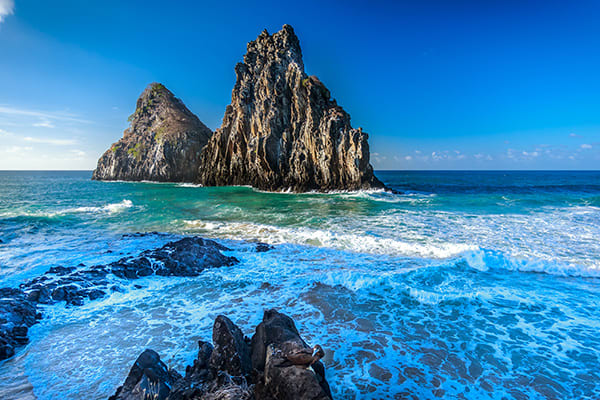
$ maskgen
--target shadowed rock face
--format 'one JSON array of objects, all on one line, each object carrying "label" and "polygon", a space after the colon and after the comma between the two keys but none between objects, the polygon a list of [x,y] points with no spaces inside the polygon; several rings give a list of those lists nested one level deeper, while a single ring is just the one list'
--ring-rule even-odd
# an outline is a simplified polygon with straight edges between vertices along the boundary
[{"label": "shadowed rock face", "polygon": [[[171,377],[177,374],[155,366],[163,365],[153,351],[148,376],[155,377],[152,394],[162,399],[171,400],[321,400],[331,400],[331,393],[325,377],[324,365],[317,361],[309,368],[303,366],[286,363],[286,355],[301,350],[311,350],[300,336],[291,318],[274,310],[266,310],[251,342],[233,322],[223,315],[217,316],[213,328],[213,339],[214,347],[209,343],[200,340],[198,356],[194,363],[186,368],[186,375],[173,382]],[[111,399],[146,400],[146,392],[127,389],[140,387],[145,384],[144,375],[140,371],[139,362],[150,350],[146,350],[136,362],[124,384]],[[170,391],[159,392],[157,388],[169,387]],[[118,397],[125,393],[130,395],[127,397]],[[158,373],[150,373],[157,369]]]},{"label": "shadowed rock face", "polygon": [[124,132],[124,136],[102,155],[93,174],[94,180],[128,180],[133,181],[146,180],[166,182],[192,182],[196,180],[201,150],[207,143],[212,133],[187,107],[160,83],[152,83],[143,92],[137,102],[137,107],[131,117],[131,126]]},{"label": "shadowed rock face", "polygon": [[109,398],[109,400],[165,400],[167,397],[173,384],[182,377],[176,372],[169,369],[160,359],[159,355],[152,350],[146,349],[138,358],[131,369],[127,378],[123,386],[119,387],[114,395]]},{"label": "shadowed rock face", "polygon": [[299,41],[290,25],[284,25],[281,31],[270,36],[265,30],[255,41],[248,43],[244,62],[236,65],[236,81],[232,94],[231,104],[227,107],[221,128],[216,131],[203,151],[198,176],[199,183],[208,186],[237,185],[250,185],[265,190],[279,190],[290,189],[294,191],[327,190],[350,190],[385,187],[373,174],[373,169],[369,162],[368,135],[360,129],[353,129],[350,124],[350,116],[331,98],[328,89],[315,77],[305,75]]}]

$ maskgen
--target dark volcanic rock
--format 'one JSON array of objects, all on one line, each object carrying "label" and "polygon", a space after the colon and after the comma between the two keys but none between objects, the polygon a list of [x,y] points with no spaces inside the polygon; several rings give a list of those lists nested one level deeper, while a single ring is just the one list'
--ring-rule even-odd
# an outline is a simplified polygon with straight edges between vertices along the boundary
[{"label": "dark volcanic rock", "polygon": [[146,349],[138,358],[135,362],[128,375],[123,386],[119,387],[114,395],[109,398],[109,400],[165,400],[170,392],[172,385],[181,377],[176,371],[170,370],[167,367],[160,359],[159,355],[152,350]]},{"label": "dark volcanic rock", "polygon": [[248,43],[244,62],[236,65],[236,82],[232,92],[231,104],[227,107],[221,128],[216,131],[203,151],[198,181],[205,186],[248,185],[265,190],[322,191],[379,188],[385,187],[374,175],[369,159],[368,135],[360,129],[352,129],[350,122],[350,116],[332,99],[328,90],[318,79],[305,73],[299,41],[290,25],[284,25],[282,30],[272,35],[264,31],[255,41]]},{"label": "dark volcanic rock", "polygon": [[197,276],[205,269],[232,265],[238,262],[236,258],[223,255],[221,251],[230,250],[214,241],[195,237],[190,237],[168,243],[160,249],[144,251],[139,256],[125,258],[109,265],[111,272],[118,277],[132,279],[153,274],[164,276]]},{"label": "dark volcanic rock", "polygon": [[122,139],[112,145],[100,158],[92,179],[99,180],[128,180],[135,181],[146,180],[168,182],[192,182],[196,180],[201,150],[206,144],[212,133],[187,107],[160,83],[152,83],[143,92],[137,102],[137,107],[131,117],[131,126],[125,131]]},{"label": "dark volcanic rock", "polygon": [[251,342],[251,349],[252,367],[260,371],[264,370],[266,358],[267,348],[270,344],[279,344],[290,341],[298,341],[298,345],[302,347],[308,347],[301,338],[292,318],[273,309],[264,312],[263,319],[261,323],[256,327],[256,330]]},{"label": "dark volcanic rock", "polygon": [[256,244],[256,249],[255,247],[256,252],[266,252],[271,250],[274,249],[274,246],[264,243],[261,242]]},{"label": "dark volcanic rock", "polygon": [[225,372],[231,376],[239,377],[248,375],[251,370],[250,352],[249,339],[245,338],[241,330],[230,320],[226,317],[221,315],[216,318],[213,328],[213,338],[214,348],[210,360],[210,366],[215,370]]},{"label": "dark volcanic rock", "polygon": [[22,290],[11,288],[2,288],[0,291],[0,361],[12,357],[15,352],[15,347],[25,345],[28,341],[27,335],[29,327],[35,324],[38,316],[35,302],[28,300],[26,295]]},{"label": "dark volcanic rock", "polygon": [[252,339],[252,366],[258,371],[264,371],[257,382],[255,390],[257,398],[269,398],[285,400],[301,399],[331,399],[330,389],[325,377],[324,367],[319,360],[309,368],[297,365],[290,365],[287,361],[286,354],[302,351],[310,348],[300,336],[292,319],[286,315],[273,310],[266,310],[262,322],[257,326],[255,334]]},{"label": "dark volcanic rock", "polygon": [[[173,383],[169,393],[161,392],[159,398],[170,400],[248,400],[308,399],[321,400],[332,399],[322,363],[317,362],[310,367],[299,365],[291,365],[285,355],[298,350],[312,352],[299,335],[294,323],[289,317],[274,310],[265,311],[263,321],[257,328],[252,341],[252,351],[248,346],[248,341],[238,327],[225,316],[217,316],[213,329],[214,348],[209,343],[200,341],[198,356],[193,365],[186,368],[186,374]],[[135,365],[123,388],[135,387],[140,380],[139,367],[134,374]],[[251,368],[250,351],[259,363],[258,368],[249,373]],[[142,397],[114,397],[110,399],[126,398],[136,400]],[[161,382],[167,380],[163,369]],[[116,394],[123,393],[125,389],[119,388]],[[255,357],[255,353],[265,353],[260,357]]]},{"label": "dark volcanic rock", "polygon": [[[0,288],[0,360],[10,357],[14,354],[15,346],[27,343],[27,328],[35,323],[38,316],[36,309],[36,304],[50,304],[63,301],[69,306],[82,306],[86,299],[95,300],[105,296],[110,291],[120,291],[119,285],[113,285],[115,278],[134,279],[154,274],[164,276],[198,276],[204,269],[232,265],[238,262],[237,258],[224,255],[221,251],[230,250],[214,241],[195,237],[189,237],[170,242],[160,248],[146,251],[135,257],[127,257],[107,265],[98,265],[90,267],[80,264],[79,268],[58,266],[50,268],[44,275],[35,278],[21,285],[20,289]],[[142,287],[134,285],[135,289]]]}]

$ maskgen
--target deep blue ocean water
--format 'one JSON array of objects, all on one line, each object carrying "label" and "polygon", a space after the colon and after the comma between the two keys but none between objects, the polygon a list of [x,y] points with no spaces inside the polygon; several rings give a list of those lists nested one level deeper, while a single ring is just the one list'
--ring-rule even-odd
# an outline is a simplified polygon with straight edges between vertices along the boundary
[{"label": "deep blue ocean water", "polygon": [[[146,346],[157,350],[166,362],[180,371],[195,358],[197,339],[210,339],[213,317],[225,313],[250,336],[264,309],[275,307],[293,317],[306,341],[326,348],[325,366],[336,399],[432,398],[485,399],[600,399],[600,243],[600,172],[459,172],[377,171],[376,176],[403,195],[375,191],[323,194],[262,193],[247,187],[203,188],[195,185],[90,181],[91,171],[79,172],[0,172],[0,286],[13,286],[41,274],[52,266],[106,263],[191,233],[222,240],[241,262],[235,266],[207,271],[197,278],[150,277],[134,282],[142,286],[73,308],[58,304],[44,308],[45,319],[31,329],[31,343],[14,357],[0,365],[0,398],[79,399],[106,399],[124,379],[135,358]],[[270,253],[254,253],[253,240],[277,245]],[[169,235],[130,236],[126,233],[154,231]]]}]

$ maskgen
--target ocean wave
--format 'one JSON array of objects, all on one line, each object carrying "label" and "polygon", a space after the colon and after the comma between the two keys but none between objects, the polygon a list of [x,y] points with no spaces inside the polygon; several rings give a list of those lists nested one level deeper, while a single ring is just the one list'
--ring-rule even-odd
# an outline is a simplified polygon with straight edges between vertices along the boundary
[{"label": "ocean wave", "polygon": [[19,217],[53,218],[70,214],[85,213],[107,213],[111,214],[123,211],[124,210],[133,207],[132,201],[126,199],[118,203],[112,203],[102,206],[89,206],[69,208],[56,211],[11,211],[0,213],[0,217],[12,218]]},{"label": "ocean wave", "polygon": [[95,207],[79,207],[65,210],[63,213],[92,213],[101,212],[116,213],[128,208],[131,208],[133,205],[132,201],[126,199],[118,203],[114,203],[103,206]]},{"label": "ocean wave", "polygon": [[574,263],[562,262],[554,260],[548,260],[536,258],[519,258],[507,255],[499,251],[483,249],[478,249],[466,252],[460,257],[468,266],[479,271],[487,271],[491,269],[500,269],[512,271],[544,273],[552,275],[565,276],[590,277],[595,278],[600,277],[600,265],[579,265]]},{"label": "ocean wave", "polygon": [[413,243],[361,233],[346,233],[302,227],[279,227],[272,225],[254,223],[226,222],[228,223],[197,220],[183,220],[185,224],[197,231],[229,239],[251,239],[260,240],[272,244],[290,243],[340,249],[363,253],[386,254],[400,256],[411,256],[443,259],[455,256],[469,250],[475,250],[476,246],[458,243]]}]

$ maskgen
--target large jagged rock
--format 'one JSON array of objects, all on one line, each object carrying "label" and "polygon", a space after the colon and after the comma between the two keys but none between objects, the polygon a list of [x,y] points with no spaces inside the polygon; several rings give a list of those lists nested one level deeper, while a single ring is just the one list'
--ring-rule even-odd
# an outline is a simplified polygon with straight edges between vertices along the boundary
[{"label": "large jagged rock", "polygon": [[244,62],[236,65],[235,70],[237,78],[232,94],[231,104],[227,107],[221,128],[216,131],[202,152],[198,181],[205,186],[248,185],[265,190],[321,191],[378,188],[385,187],[374,175],[369,159],[368,135],[360,129],[353,129],[350,124],[350,117],[330,96],[330,92],[316,77],[305,74],[299,41],[290,25],[284,25],[282,30],[272,35],[265,30],[256,40],[248,43]]},{"label": "large jagged rock", "polygon": [[[199,349],[197,358],[192,365],[187,367],[185,375],[172,382],[164,367],[152,376],[160,377],[154,381],[154,387],[164,388],[169,387],[169,391],[151,392],[167,400],[295,400],[299,399],[314,400],[331,400],[331,393],[327,382],[323,365],[318,361],[311,366],[294,364],[290,364],[289,355],[299,350],[310,350],[299,334],[291,318],[274,310],[269,310],[264,313],[263,321],[258,325],[250,346],[239,327],[226,317],[221,315],[217,317],[213,326],[213,336],[214,347],[209,343],[199,340]],[[144,382],[137,360],[125,383],[111,399],[120,399],[125,397],[115,397],[125,393],[137,393],[137,397],[127,397],[128,400],[141,400],[146,398],[140,396],[141,391],[134,392],[131,388],[140,387],[139,382]],[[156,369],[160,362],[157,355],[152,358],[152,370]]]},{"label": "large jagged rock", "polygon": [[159,83],[152,83],[146,88],[137,101],[136,111],[131,116],[131,126],[125,131],[122,139],[112,145],[100,158],[96,169],[93,173],[93,180],[123,180],[136,181],[145,180],[167,182],[192,182],[196,180],[201,151],[213,133],[197,117],[188,110],[181,100],[177,99],[169,90]]},{"label": "large jagged rock", "polygon": [[251,343],[253,368],[259,373],[255,388],[256,398],[284,400],[304,399],[311,400],[327,400],[332,398],[330,389],[325,376],[325,370],[323,365],[319,360],[309,368],[289,364],[286,359],[286,355],[309,348],[299,334],[294,322],[289,316],[272,309],[264,312],[263,320],[257,327]]},{"label": "large jagged rock", "polygon": [[138,358],[131,369],[123,385],[119,387],[114,395],[109,398],[109,400],[165,400],[169,394],[172,386],[181,376],[175,371],[168,368],[160,359],[159,355],[154,350],[146,349]]},{"label": "large jagged rock", "polygon": [[210,360],[210,364],[213,369],[219,371],[223,371],[232,376],[247,376],[251,370],[250,350],[249,341],[244,336],[241,330],[228,318],[220,314],[215,321],[213,329],[213,338],[214,348]]}]

